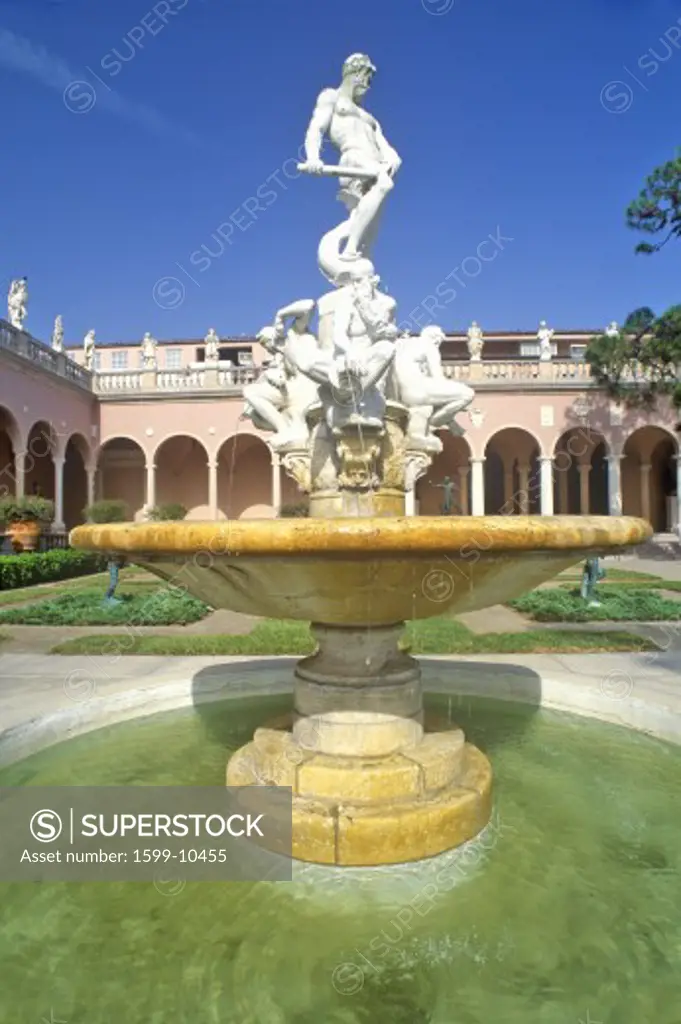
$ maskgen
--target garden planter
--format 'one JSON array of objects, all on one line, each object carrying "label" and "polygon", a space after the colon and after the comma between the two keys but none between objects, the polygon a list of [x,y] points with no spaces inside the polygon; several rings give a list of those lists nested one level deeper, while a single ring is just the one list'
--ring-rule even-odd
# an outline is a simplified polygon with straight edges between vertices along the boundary
[{"label": "garden planter", "polygon": [[20,551],[33,551],[36,549],[41,530],[41,526],[38,522],[26,520],[27,521],[16,521],[9,524],[7,530],[12,542],[14,549]]}]

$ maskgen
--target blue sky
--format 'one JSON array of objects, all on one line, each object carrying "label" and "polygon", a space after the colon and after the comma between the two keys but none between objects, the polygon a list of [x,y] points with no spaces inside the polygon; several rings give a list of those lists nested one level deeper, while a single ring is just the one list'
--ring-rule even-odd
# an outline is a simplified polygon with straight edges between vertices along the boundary
[{"label": "blue sky", "polygon": [[[318,240],[343,214],[331,181],[294,175],[293,166],[318,90],[338,82],[342,60],[353,51],[367,51],[379,69],[366,103],[403,159],[375,252],[377,269],[398,305],[400,320],[461,330],[476,318],[485,329],[535,329],[541,317],[557,328],[598,327],[642,304],[658,309],[679,301],[679,244],[654,257],[634,256],[637,236],[624,225],[624,210],[654,166],[673,156],[681,140],[681,4],[660,0],[355,0],[94,0],[25,0],[0,4],[0,78],[5,130],[0,173],[3,219],[1,258],[4,293],[11,277],[29,275],[29,330],[47,338],[56,313],[63,314],[67,342],[76,342],[92,327],[100,341],[140,339],[147,329],[160,338],[203,336],[211,325],[221,334],[250,334],[269,321],[278,306],[326,290],[315,263]],[[493,235],[502,243],[482,249],[488,259],[478,261],[479,244]],[[224,224],[228,244],[211,237]]]}]

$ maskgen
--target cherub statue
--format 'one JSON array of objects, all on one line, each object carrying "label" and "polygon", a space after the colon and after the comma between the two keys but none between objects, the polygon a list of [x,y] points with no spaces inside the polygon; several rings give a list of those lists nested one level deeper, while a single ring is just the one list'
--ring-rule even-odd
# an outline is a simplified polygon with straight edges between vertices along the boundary
[{"label": "cherub statue", "polygon": [[23,330],[23,324],[27,314],[28,291],[27,282],[27,277],[22,277],[24,278],[12,280],[8,295],[8,317],[11,324],[20,330]]},{"label": "cherub statue", "polygon": [[157,364],[157,342],[150,332],[146,332],[141,343],[141,352],[144,370],[152,370],[156,368]]},{"label": "cherub statue", "polygon": [[467,332],[468,340],[467,346],[471,362],[480,362],[484,344],[483,333],[477,322],[473,321]]},{"label": "cherub statue", "polygon": [[62,316],[58,315],[55,319],[51,341],[51,346],[54,351],[59,353],[63,352],[64,329]]},{"label": "cherub statue", "polygon": [[95,342],[95,331],[90,329],[85,336],[83,342],[84,360],[85,369],[92,371],[94,364],[94,359],[96,343]]},{"label": "cherub statue", "polygon": [[409,411],[408,439],[410,446],[427,451],[440,452],[443,444],[432,432],[439,429],[447,428],[456,436],[463,435],[463,429],[455,422],[455,416],[471,404],[474,397],[473,390],[461,382],[445,377],[442,366],[440,347],[445,338],[444,332],[438,326],[426,326],[417,338],[406,335],[397,340],[393,374],[393,385],[399,401],[406,405]]}]

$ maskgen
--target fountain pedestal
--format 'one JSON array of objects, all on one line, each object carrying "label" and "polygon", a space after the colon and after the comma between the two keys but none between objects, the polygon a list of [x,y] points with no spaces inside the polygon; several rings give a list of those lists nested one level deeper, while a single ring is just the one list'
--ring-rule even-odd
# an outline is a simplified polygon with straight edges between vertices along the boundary
[{"label": "fountain pedestal", "polygon": [[314,625],[313,632],[320,645],[317,653],[297,664],[294,713],[257,730],[252,742],[235,753],[227,767],[227,785],[289,785],[293,792],[293,857],[303,861],[350,866],[363,866],[404,862],[434,856],[473,837],[486,825],[491,812],[492,769],[485,755],[466,742],[462,731],[454,725],[437,732],[438,723],[423,720],[419,664],[397,647],[403,623],[373,629],[364,629]]}]

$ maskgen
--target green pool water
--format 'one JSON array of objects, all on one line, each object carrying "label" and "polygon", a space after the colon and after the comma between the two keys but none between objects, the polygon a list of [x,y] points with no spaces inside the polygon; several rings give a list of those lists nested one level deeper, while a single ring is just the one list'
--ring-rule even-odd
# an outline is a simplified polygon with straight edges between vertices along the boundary
[{"label": "green pool water", "polygon": [[[441,1024],[678,1024],[681,1020],[681,859],[678,826],[681,750],[653,739],[572,716],[499,703],[430,697],[427,704],[456,720],[492,760],[496,779],[494,820],[483,840],[456,855],[456,882],[423,891],[433,873],[403,870],[411,885],[407,893],[398,867],[377,875],[374,899],[370,880],[312,873],[306,883],[191,883],[161,891],[152,884],[0,885],[0,1021],[20,1024],[54,1020],[75,1024]],[[222,784],[228,753],[249,739],[257,724],[289,707],[289,698],[257,698],[165,714],[99,731],[50,749],[0,773],[0,785]]]}]

